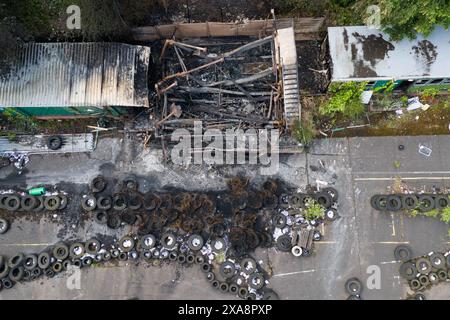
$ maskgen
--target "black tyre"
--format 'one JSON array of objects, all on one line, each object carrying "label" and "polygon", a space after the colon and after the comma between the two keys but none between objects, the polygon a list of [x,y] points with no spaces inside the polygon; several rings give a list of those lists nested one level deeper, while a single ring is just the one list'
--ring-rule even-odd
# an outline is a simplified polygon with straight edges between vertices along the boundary
[{"label": "black tyre", "polygon": [[380,211],[387,211],[388,209],[388,196],[383,195],[379,195],[374,199],[375,203],[375,208]]},{"label": "black tyre", "polygon": [[126,189],[134,191],[137,191],[139,186],[137,181],[136,177],[132,176],[128,176],[128,177],[124,179],[123,184]]},{"label": "black tyre", "polygon": [[100,175],[99,175],[92,180],[91,185],[91,189],[93,193],[98,193],[104,191],[107,185],[107,183],[104,177]]},{"label": "black tyre", "polygon": [[93,261],[94,260],[90,257],[86,257],[82,259],[82,266],[84,267],[88,267],[92,265]]},{"label": "black tyre", "polygon": [[285,215],[280,213],[281,214],[276,214],[273,219],[273,223],[275,226],[276,227],[281,229],[285,227],[287,219]]},{"label": "black tyre", "polygon": [[423,212],[428,212],[434,209],[435,207],[435,202],[432,196],[426,195],[420,195],[418,198],[418,209]]},{"label": "black tyre", "polygon": [[141,237],[140,242],[140,247],[144,249],[152,249],[156,244],[156,238],[152,234],[148,234]]},{"label": "black tyre", "polygon": [[59,196],[55,195],[53,196],[49,196],[44,198],[44,209],[50,211],[54,211],[59,210],[59,208],[61,204],[61,199]]},{"label": "black tyre", "polygon": [[441,269],[437,271],[437,274],[440,281],[446,281],[448,276],[447,271],[443,269]]},{"label": "black tyre", "polygon": [[62,137],[58,135],[54,135],[47,138],[47,145],[50,150],[58,150],[62,147],[63,143],[63,141]]},{"label": "black tyre", "polygon": [[168,257],[170,261],[176,261],[178,256],[178,253],[175,251],[170,251],[169,253],[169,257]]},{"label": "black tyre", "polygon": [[418,272],[416,267],[414,263],[410,262],[405,262],[400,266],[399,271],[400,275],[404,278],[408,280],[411,280],[415,278]]},{"label": "black tyre", "polygon": [[405,245],[398,245],[394,250],[394,256],[397,261],[402,261],[404,262],[410,260],[412,256],[412,252],[409,246]]},{"label": "black tyre", "polygon": [[32,210],[35,212],[40,212],[44,210],[44,198],[43,196],[40,196],[36,197],[36,199],[37,203],[35,208]]},{"label": "black tyre", "polygon": [[286,234],[286,235],[280,235],[276,241],[276,245],[279,250],[283,252],[288,252],[291,250],[292,246],[291,241],[292,243],[292,240],[290,236]]},{"label": "black tyre", "polygon": [[54,258],[61,261],[66,259],[69,255],[69,247],[63,243],[58,243],[60,244],[56,244],[53,249],[53,254]]},{"label": "black tyre", "polygon": [[218,289],[220,285],[220,282],[217,280],[213,280],[211,283],[212,287],[216,289]]},{"label": "black tyre", "polygon": [[120,250],[127,253],[134,249],[135,245],[135,240],[131,237],[129,236],[125,236],[121,238],[118,243]]},{"label": "black tyre", "polygon": [[213,252],[218,253],[222,252],[226,250],[226,243],[224,239],[222,238],[217,238],[213,240],[212,240],[211,244],[211,248]]},{"label": "black tyre", "polygon": [[332,202],[336,202],[338,199],[339,195],[337,190],[331,187],[327,187],[327,188],[322,189],[322,192],[326,193],[331,197],[332,201]]},{"label": "black tyre", "polygon": [[238,293],[239,287],[237,284],[233,283],[229,285],[229,292],[232,294],[236,295]]},{"label": "black tyre", "polygon": [[332,208],[330,208],[325,211],[325,216],[324,216],[326,220],[331,221],[335,221],[339,216],[337,212],[338,211]]},{"label": "black tyre", "polygon": [[177,244],[177,240],[176,235],[170,232],[165,232],[161,237],[160,241],[162,246],[168,250],[169,250],[173,249],[176,245]]},{"label": "black tyre", "polygon": [[179,253],[177,257],[177,259],[178,263],[182,264],[186,262],[186,255],[182,253]]},{"label": "black tyre", "polygon": [[97,239],[93,238],[85,242],[85,249],[86,253],[93,255],[95,255],[100,251],[101,247],[101,243]]},{"label": "black tyre", "polygon": [[445,208],[450,205],[450,200],[448,196],[443,195],[439,195],[435,197],[435,208],[439,210]]},{"label": "black tyre", "polygon": [[415,264],[416,266],[417,271],[423,275],[427,275],[431,270],[432,269],[431,262],[426,258],[420,258],[418,259],[417,259]]},{"label": "black tyre", "polygon": [[426,300],[426,299],[425,295],[420,293],[416,293],[413,298],[415,299],[413,300]]},{"label": "black tyre", "polygon": [[12,269],[16,267],[24,265],[23,264],[24,258],[24,254],[23,256],[22,252],[11,257],[10,258],[8,261],[8,266]]},{"label": "black tyre", "polygon": [[358,296],[361,294],[363,286],[362,285],[361,281],[357,278],[350,278],[352,279],[348,279],[345,284],[345,288],[348,294],[350,295],[354,295]]},{"label": "black tyre", "polygon": [[68,202],[68,198],[67,196],[63,194],[60,194],[58,195],[61,201],[60,200],[60,205],[58,209],[59,210],[64,210],[67,206]]},{"label": "black tyre", "polygon": [[420,289],[421,289],[422,286],[419,280],[414,278],[415,279],[412,279],[409,283],[411,290],[416,291]]},{"label": "black tyre", "polygon": [[10,277],[6,277],[2,279],[2,287],[5,289],[10,289],[14,286],[14,282],[13,282],[8,278]]},{"label": "black tyre", "polygon": [[229,285],[225,282],[221,282],[219,285],[219,288],[220,292],[225,293],[227,293],[229,289]]},{"label": "black tyre", "polygon": [[206,262],[201,265],[201,270],[206,273],[210,272],[212,267],[208,262]]},{"label": "black tyre", "polygon": [[85,248],[84,244],[80,242],[76,242],[71,245],[69,249],[69,254],[72,259],[78,259],[82,257],[85,253]]},{"label": "black tyre", "polygon": [[137,194],[133,194],[129,196],[128,201],[128,205],[129,209],[134,211],[138,210],[142,207],[143,201],[139,195]]},{"label": "black tyre", "polygon": [[390,195],[387,199],[387,210],[389,211],[396,212],[402,209],[402,202],[400,196],[394,195]]},{"label": "black tyre", "polygon": [[200,250],[203,246],[204,242],[203,238],[199,235],[198,234],[194,234],[189,237],[187,242],[188,246],[192,251],[196,251]]},{"label": "black tyre", "polygon": [[97,206],[97,199],[93,196],[86,196],[82,198],[81,202],[81,206],[83,209],[84,210],[88,212],[95,210]]},{"label": "black tyre", "polygon": [[324,207],[324,208],[328,208],[332,205],[332,201],[333,202],[331,197],[328,193],[324,192],[318,192],[314,194],[314,198],[316,201],[318,203]]},{"label": "black tyre", "polygon": [[35,197],[26,195],[26,196],[21,197],[21,209],[25,211],[31,211],[36,207],[37,203],[37,201]]},{"label": "black tyre", "polygon": [[381,195],[375,195],[373,196],[372,196],[370,201],[372,208],[377,209],[375,210],[380,210],[380,208],[378,206],[378,197]]},{"label": "black tyre", "polygon": [[246,299],[248,293],[248,289],[245,287],[240,287],[238,290],[238,296],[242,299]]},{"label": "black tyre", "polygon": [[101,259],[104,261],[108,261],[112,259],[112,256],[110,252],[106,251],[104,251],[101,255]]},{"label": "black tyre", "polygon": [[242,259],[240,263],[241,271],[242,271],[247,274],[251,274],[255,272],[257,269],[257,265],[256,260],[250,257],[248,257],[243,259]]},{"label": "black tyre", "polygon": [[437,273],[434,272],[430,272],[428,276],[429,281],[431,285],[435,285],[440,282],[440,280],[437,274]]},{"label": "black tyre", "polygon": [[420,275],[418,279],[421,285],[424,287],[428,286],[430,283],[430,281],[428,275]]},{"label": "black tyre", "polygon": [[0,234],[5,234],[7,232],[9,228],[9,224],[7,220],[2,218],[0,218]]},{"label": "black tyre", "polygon": [[63,264],[61,262],[57,261],[53,263],[51,267],[54,272],[57,273],[61,272],[63,269]]},{"label": "black tyre", "polygon": [[402,195],[401,197],[402,205],[402,209],[407,210],[413,210],[417,208],[418,204],[418,197],[412,194],[408,194],[410,195]]},{"label": "black tyre", "polygon": [[446,259],[443,254],[439,253],[433,253],[429,258],[430,261],[432,266],[433,267],[437,269],[442,269],[446,268]]},{"label": "black tyre", "polygon": [[49,267],[51,262],[51,258],[49,254],[47,252],[43,252],[38,255],[38,264],[39,268],[44,269],[48,268]]},{"label": "black tyre", "polygon": [[232,278],[236,273],[236,270],[235,265],[233,262],[229,261],[224,261],[220,266],[219,272],[223,278],[228,279]]},{"label": "black tyre", "polygon": [[213,272],[210,272],[206,273],[206,278],[208,282],[211,282],[215,280],[215,274]]},{"label": "black tyre", "polygon": [[7,263],[4,263],[0,265],[0,279],[1,279],[7,276],[9,273],[10,268],[9,267]]},{"label": "black tyre", "polygon": [[189,264],[193,264],[195,261],[195,255],[191,253],[187,255],[186,258],[186,262]]}]

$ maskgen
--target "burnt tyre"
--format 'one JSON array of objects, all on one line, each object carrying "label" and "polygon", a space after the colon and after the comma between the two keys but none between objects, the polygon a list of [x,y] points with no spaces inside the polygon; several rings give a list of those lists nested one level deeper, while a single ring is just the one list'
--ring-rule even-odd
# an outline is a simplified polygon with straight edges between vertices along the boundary
[{"label": "burnt tyre", "polygon": [[137,181],[136,177],[132,176],[129,176],[123,180],[123,184],[126,189],[133,191],[137,191],[139,186]]},{"label": "burnt tyre", "polygon": [[345,288],[348,294],[351,295],[355,295],[359,296],[361,294],[362,290],[362,285],[361,281],[357,278],[350,278],[352,279],[348,279],[345,284]]},{"label": "burnt tyre", "polygon": [[285,215],[280,213],[281,214],[276,214],[273,219],[273,223],[275,227],[282,229],[286,226],[287,219]]},{"label": "burnt tyre", "polygon": [[104,177],[100,175],[99,175],[92,180],[91,185],[91,191],[94,193],[99,193],[105,190],[107,183]]},{"label": "burnt tyre", "polygon": [[112,208],[112,203],[113,205],[112,198],[108,196],[102,196],[98,198],[96,202],[97,202],[97,208],[100,210],[108,210]]},{"label": "burnt tyre", "polygon": [[114,214],[110,214],[107,219],[107,227],[111,229],[117,229],[121,226],[122,222],[120,217],[119,216]]},{"label": "burnt tyre", "polygon": [[104,225],[105,224],[107,224],[108,218],[108,213],[107,215],[106,211],[99,210],[94,212],[94,219],[96,222],[96,223]]},{"label": "burnt tyre", "polygon": [[44,209],[50,211],[54,211],[59,210],[59,208],[61,204],[61,199],[59,196],[55,195],[53,196],[49,196],[44,198]]},{"label": "burnt tyre", "polygon": [[58,135],[54,135],[47,138],[47,147],[51,150],[55,151],[61,149],[63,142],[62,136]]},{"label": "burnt tyre", "polygon": [[394,212],[398,211],[402,208],[402,204],[400,196],[394,195],[389,195],[387,199],[387,210],[390,211]]},{"label": "burnt tyre", "polygon": [[402,195],[401,197],[402,205],[402,209],[407,210],[413,210],[417,208],[419,202],[417,196],[413,194],[409,194],[411,195]]},{"label": "burnt tyre", "polygon": [[394,256],[397,261],[402,261],[404,262],[410,260],[412,256],[412,252],[410,247],[406,245],[398,245],[394,250]]},{"label": "burnt tyre", "polygon": [[7,232],[9,228],[9,224],[7,220],[2,218],[0,218],[0,234],[5,234]]},{"label": "burnt tyre", "polygon": [[290,236],[286,234],[286,235],[280,235],[276,241],[276,245],[279,250],[283,252],[288,252],[291,250],[292,246],[292,240]]},{"label": "burnt tyre", "polygon": [[423,212],[428,212],[434,209],[435,207],[435,202],[432,196],[428,195],[420,195],[418,198],[418,209]]},{"label": "burnt tyre", "polygon": [[122,194],[115,194],[113,197],[113,209],[116,211],[122,211],[126,209],[127,207],[127,201],[126,197]]}]

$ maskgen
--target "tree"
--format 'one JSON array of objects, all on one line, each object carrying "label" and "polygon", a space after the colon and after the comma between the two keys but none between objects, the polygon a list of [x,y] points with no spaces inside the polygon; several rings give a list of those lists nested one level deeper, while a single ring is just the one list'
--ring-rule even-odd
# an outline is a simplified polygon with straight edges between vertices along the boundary
[{"label": "tree", "polygon": [[329,91],[331,94],[331,99],[320,106],[319,111],[322,115],[333,116],[337,113],[342,113],[346,117],[354,119],[365,113],[365,107],[360,98],[361,94],[365,89],[367,82],[345,82],[341,83],[334,83],[330,86]]},{"label": "tree", "polygon": [[412,39],[416,38],[417,32],[427,36],[431,34],[437,25],[441,26],[448,30],[450,23],[450,0],[379,0],[378,4],[381,10],[381,24],[384,31],[394,40],[400,40],[406,37]]}]

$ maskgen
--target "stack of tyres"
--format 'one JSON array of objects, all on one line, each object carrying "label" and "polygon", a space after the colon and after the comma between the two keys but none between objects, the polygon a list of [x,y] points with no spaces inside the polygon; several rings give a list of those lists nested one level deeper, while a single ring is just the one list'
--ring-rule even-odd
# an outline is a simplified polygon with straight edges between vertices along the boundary
[{"label": "stack of tyres", "polygon": [[421,212],[428,212],[434,209],[438,209],[439,210],[444,208],[450,206],[450,195],[446,194],[392,194],[390,195],[373,195],[370,201],[372,208],[381,211],[397,212],[403,210],[418,210]]}]

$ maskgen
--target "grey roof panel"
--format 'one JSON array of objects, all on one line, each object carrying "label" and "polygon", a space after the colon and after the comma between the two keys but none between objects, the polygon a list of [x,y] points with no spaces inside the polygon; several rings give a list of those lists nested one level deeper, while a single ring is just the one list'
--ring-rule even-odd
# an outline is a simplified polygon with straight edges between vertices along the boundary
[{"label": "grey roof panel", "polygon": [[414,40],[389,41],[389,36],[379,30],[369,28],[365,26],[354,26],[350,27],[328,27],[328,36],[333,69],[332,78],[335,81],[374,79],[384,78],[389,79],[445,78],[450,77],[450,31],[439,27],[427,38],[420,35]]},{"label": "grey roof panel", "polygon": [[10,69],[0,75],[0,107],[44,107],[93,106],[97,107],[108,106],[128,106],[133,107],[148,106],[148,94],[147,79],[150,51],[149,47],[138,46],[116,43],[28,43],[18,48],[15,56],[10,58]]}]

